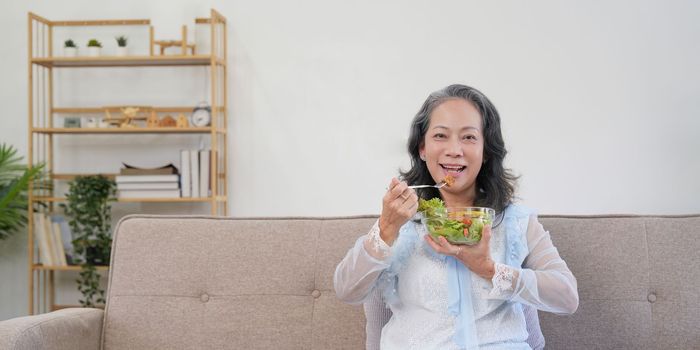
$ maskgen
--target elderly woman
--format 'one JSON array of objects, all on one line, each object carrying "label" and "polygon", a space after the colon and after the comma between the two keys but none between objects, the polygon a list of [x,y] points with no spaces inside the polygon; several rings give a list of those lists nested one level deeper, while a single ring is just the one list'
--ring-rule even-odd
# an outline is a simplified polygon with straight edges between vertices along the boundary
[{"label": "elderly woman", "polygon": [[[384,197],[380,218],[366,235],[361,236],[336,268],[334,279],[335,290],[340,299],[349,303],[367,302],[377,289],[393,314],[381,331],[380,349],[530,349],[523,305],[528,305],[540,310],[564,314],[571,314],[579,307],[576,281],[533,211],[513,203],[515,177],[503,166],[506,151],[501,133],[499,114],[488,98],[476,89],[462,85],[451,85],[430,95],[412,122],[408,147],[412,162],[412,168],[401,174],[403,181],[393,178]],[[495,209],[497,214],[493,225],[484,226],[481,240],[473,246],[451,244],[443,236],[436,240],[427,235],[425,226],[415,219],[419,199],[441,198],[446,207],[487,207]],[[408,185],[435,184],[448,177],[455,179],[449,186],[413,190]]]}]

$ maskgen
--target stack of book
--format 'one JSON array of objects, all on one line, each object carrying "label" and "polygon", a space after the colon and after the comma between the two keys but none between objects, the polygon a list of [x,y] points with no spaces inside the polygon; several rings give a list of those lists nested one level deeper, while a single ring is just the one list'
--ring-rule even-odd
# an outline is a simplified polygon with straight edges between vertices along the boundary
[{"label": "stack of book", "polygon": [[213,155],[211,150],[207,149],[181,150],[181,183],[182,197],[187,198],[199,198],[211,196],[211,182],[210,178],[211,174],[210,168],[212,164]]},{"label": "stack of book", "polygon": [[73,263],[73,253],[72,236],[68,224],[63,216],[49,216],[44,213],[36,212],[34,215],[34,233],[37,244],[41,263],[46,266],[67,266]]},{"label": "stack of book", "polygon": [[124,168],[120,169],[120,174],[116,176],[117,189],[119,198],[180,198],[180,179],[177,168],[171,164],[157,168],[139,168],[124,164]]}]

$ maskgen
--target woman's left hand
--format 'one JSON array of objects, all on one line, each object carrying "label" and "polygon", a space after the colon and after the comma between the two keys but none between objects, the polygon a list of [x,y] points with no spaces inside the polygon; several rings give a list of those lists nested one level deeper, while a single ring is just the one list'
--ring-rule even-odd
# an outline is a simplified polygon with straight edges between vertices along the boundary
[{"label": "woman's left hand", "polygon": [[490,255],[491,226],[488,225],[483,228],[482,238],[477,244],[472,246],[466,245],[455,245],[450,243],[442,236],[438,236],[438,242],[435,242],[429,234],[424,235],[427,242],[437,253],[453,256],[462,262],[469,269],[481,277],[486,279],[491,280],[495,272],[495,264]]}]

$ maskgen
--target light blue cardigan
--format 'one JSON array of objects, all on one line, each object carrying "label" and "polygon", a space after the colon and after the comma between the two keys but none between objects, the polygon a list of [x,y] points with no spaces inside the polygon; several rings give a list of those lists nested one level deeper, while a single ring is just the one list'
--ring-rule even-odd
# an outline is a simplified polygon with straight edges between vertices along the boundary
[{"label": "light blue cardigan", "polygon": [[[446,262],[448,269],[448,312],[456,317],[456,331],[453,339],[460,348],[469,349],[478,349],[478,344],[471,295],[471,281],[470,272],[466,266],[453,257],[437,253],[423,241],[421,245],[427,254],[433,256]],[[401,227],[389,261],[390,266],[381,274],[378,280],[378,287],[382,291],[386,304],[395,305],[400,302],[397,289],[398,274],[405,265],[417,242],[420,238],[416,226],[423,225],[415,220],[411,220]],[[519,269],[528,254],[527,243],[524,230],[527,229],[519,226],[519,222],[526,222],[533,211],[524,207],[512,204],[495,220],[497,225],[504,224],[506,235],[506,259],[505,264]],[[516,306],[522,310],[522,306],[518,304]]]}]

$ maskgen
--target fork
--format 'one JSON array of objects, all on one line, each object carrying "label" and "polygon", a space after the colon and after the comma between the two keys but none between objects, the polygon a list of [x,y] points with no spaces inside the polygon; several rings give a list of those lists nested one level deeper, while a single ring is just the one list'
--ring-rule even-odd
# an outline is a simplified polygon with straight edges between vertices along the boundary
[{"label": "fork", "polygon": [[445,186],[447,184],[444,180],[439,183],[434,185],[417,185],[409,186],[407,187],[413,189],[424,188],[428,188],[432,187],[438,189],[439,189]]}]

